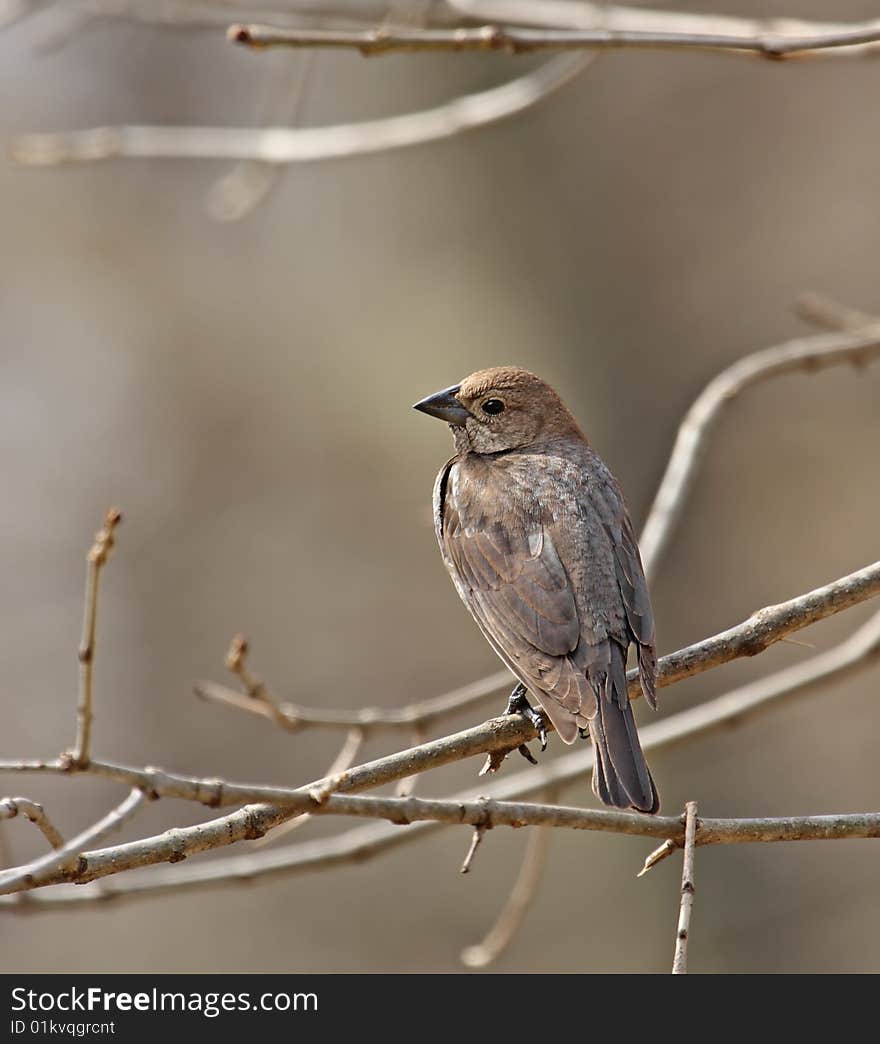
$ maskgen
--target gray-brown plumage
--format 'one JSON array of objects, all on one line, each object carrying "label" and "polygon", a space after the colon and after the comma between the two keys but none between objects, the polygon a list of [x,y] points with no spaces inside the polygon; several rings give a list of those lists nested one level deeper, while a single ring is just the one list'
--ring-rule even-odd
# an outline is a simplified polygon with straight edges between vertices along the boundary
[{"label": "gray-brown plumage", "polygon": [[417,403],[415,408],[449,422],[457,454],[441,469],[434,487],[435,527],[444,561],[459,594],[497,654],[538,702],[563,740],[573,744],[581,728],[588,727],[597,753],[592,788],[605,804],[655,814],[660,802],[640,745],[627,693],[626,662],[630,644],[636,648],[642,690],[648,703],[655,708],[656,655],[652,608],[637,545],[620,488],[555,391],[537,376],[521,368],[503,367],[476,372],[457,385]]}]

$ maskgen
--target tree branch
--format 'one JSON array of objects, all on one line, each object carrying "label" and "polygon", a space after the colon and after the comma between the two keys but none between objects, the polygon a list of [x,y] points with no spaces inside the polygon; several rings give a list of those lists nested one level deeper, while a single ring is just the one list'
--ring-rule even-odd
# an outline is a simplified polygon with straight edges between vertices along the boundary
[{"label": "tree branch", "polygon": [[[483,830],[501,826],[516,828],[534,826],[605,832],[655,838],[665,836],[682,845],[688,840],[681,817],[649,817],[636,814],[560,806],[495,801],[484,798],[473,800],[440,800],[333,795],[320,806],[320,814],[389,819],[396,826],[420,823],[470,825]],[[88,835],[106,829],[110,816],[60,849],[12,875],[0,875],[0,895],[58,883],[87,883],[125,869],[154,863],[157,847],[164,851],[164,861],[179,861],[194,851],[214,847],[205,833],[203,847],[193,849],[182,836],[200,828],[168,831],[162,835],[83,854],[75,867],[60,865],[81,850]],[[880,813],[738,819],[701,819],[697,845],[880,838]],[[113,826],[119,825],[120,817],[135,810],[128,807],[141,792],[134,792],[111,816],[116,817]],[[263,857],[264,871],[278,862],[280,853],[273,852],[271,861]],[[214,830],[218,821],[200,826]],[[314,850],[320,842],[299,847]],[[322,865],[331,865],[336,859],[322,859]],[[253,829],[261,828],[256,818]],[[322,843],[329,850],[333,844]]]},{"label": "tree branch", "polygon": [[[303,807],[318,814],[330,799],[326,779],[302,788],[241,787],[216,781],[194,780],[154,770],[139,770],[93,761],[86,772],[141,785],[157,796],[192,797],[210,804],[249,794],[288,804],[258,804],[198,826],[170,830],[159,836],[82,856],[80,882],[151,864],[179,860],[202,851],[257,837]],[[99,895],[73,894],[46,898],[46,903],[103,901],[117,895],[139,895],[165,890],[232,882],[361,860],[416,837],[436,824],[425,822],[404,833],[387,824],[353,830],[331,838],[213,862],[205,867],[157,871],[145,880],[124,880]],[[640,730],[643,749],[650,751],[736,721],[785,696],[809,690],[833,676],[842,676],[880,656],[880,615],[876,614],[844,643],[828,652]],[[483,786],[481,795],[471,790],[451,800],[453,804],[476,799],[504,801],[584,779],[593,766],[593,752],[591,748],[566,755],[535,769]],[[534,736],[530,725],[513,715],[431,744],[434,763],[439,764],[437,743],[451,761],[453,747],[472,751],[489,738],[502,745]],[[424,752],[424,746],[346,772],[336,789],[348,793],[397,778],[395,771],[411,774]],[[0,771],[71,772],[59,762],[1,762]],[[653,819],[644,822],[664,824],[661,835],[667,837],[668,821]],[[306,799],[324,798],[320,808],[307,804]],[[331,814],[341,806],[330,803]],[[57,881],[70,880],[62,874]]]},{"label": "tree branch", "polygon": [[829,32],[818,32],[794,36],[773,32],[758,32],[751,36],[710,32],[677,32],[636,29],[590,28],[553,29],[515,28],[496,24],[470,28],[442,29],[412,29],[383,27],[359,31],[323,29],[291,29],[258,24],[233,24],[226,34],[230,41],[254,49],[264,49],[276,47],[356,50],[366,57],[399,52],[476,52],[498,51],[514,54],[553,50],[591,50],[636,49],[714,51],[748,55],[779,60],[818,52],[876,44],[880,41],[880,23],[875,21]]},{"label": "tree branch", "polygon": [[40,830],[52,849],[60,849],[64,844],[63,837],[48,817],[42,805],[25,797],[17,797],[0,798],[0,820],[14,818],[21,815],[36,826]]},{"label": "tree branch", "polygon": [[460,97],[432,109],[374,120],[310,128],[271,127],[267,128],[185,127],[131,125],[95,128],[70,132],[20,135],[10,147],[13,160],[26,165],[50,165],[66,162],[90,162],[115,158],[174,158],[252,160],[272,164],[304,163],[348,158],[414,146],[446,139],[516,115],[544,100],[578,76],[591,62],[592,56],[577,55],[554,58],[529,73],[496,87]]},{"label": "tree branch", "polygon": [[[392,754],[296,788],[231,783],[220,779],[197,779],[154,768],[139,769],[93,759],[85,768],[69,764],[64,758],[54,761],[0,760],[0,772],[43,772],[63,774],[82,771],[142,788],[155,797],[168,797],[196,801],[212,808],[249,801],[286,802],[289,798],[295,806],[303,793],[320,803],[331,793],[348,792],[375,787],[472,756],[496,751],[513,750],[536,737],[535,728],[519,715],[507,715],[489,720],[481,725]],[[754,656],[791,633],[880,594],[880,561],[785,603],[760,609],[737,626],[658,659],[657,686],[662,688],[744,656]],[[640,692],[637,670],[628,672],[629,693],[632,699]],[[797,667],[808,668],[821,656]]]},{"label": "tree branch", "polygon": [[673,964],[671,974],[687,974],[688,943],[691,916],[695,892],[694,855],[698,823],[696,802],[691,801],[686,803],[684,847],[681,892],[680,907]]},{"label": "tree branch", "polygon": [[55,850],[23,866],[0,872],[0,895],[6,895],[42,886],[56,879],[58,874],[77,874],[83,862],[82,852],[89,845],[99,843],[133,817],[145,800],[145,794],[140,790],[133,788],[126,799],[98,822]]},{"label": "tree branch", "polygon": [[93,717],[93,674],[97,613],[98,588],[101,570],[108,560],[114,544],[114,533],[123,516],[117,508],[111,508],[106,513],[103,526],[96,534],[94,542],[87,555],[87,572],[82,637],[78,653],[80,667],[79,696],[77,710],[77,731],[75,745],[70,757],[79,768],[88,763],[90,752],[91,729]]},{"label": "tree branch", "polygon": [[[659,659],[657,685],[661,688],[744,656],[754,656],[789,635],[840,611],[880,594],[880,565],[880,561],[854,573],[786,602],[758,610],[739,625]],[[360,711],[316,710],[289,704],[279,705],[287,728],[317,726],[364,729],[410,727],[415,723],[425,725],[477,703],[509,682],[509,672],[502,671],[442,697],[398,709],[366,708]],[[275,719],[276,712],[268,712],[264,702],[249,699],[214,683],[202,681],[195,686],[196,693],[202,698]],[[627,674],[630,699],[637,698],[642,693],[636,669]],[[536,733],[529,727],[521,742],[533,739]]]},{"label": "tree branch", "polygon": [[813,373],[825,368],[841,365],[863,365],[880,358],[880,320],[872,318],[872,324],[858,333],[830,333],[795,339],[744,357],[714,378],[693,403],[679,428],[674,447],[639,542],[646,573],[652,577],[681,515],[709,436],[726,405],[736,396],[750,387],[774,377],[799,371]]}]

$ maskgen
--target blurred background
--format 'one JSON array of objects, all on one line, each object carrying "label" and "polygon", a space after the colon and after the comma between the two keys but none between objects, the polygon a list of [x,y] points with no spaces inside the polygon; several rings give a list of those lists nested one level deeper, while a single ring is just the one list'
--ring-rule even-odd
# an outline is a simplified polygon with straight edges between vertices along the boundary
[{"label": "blurred background", "polygon": [[[0,450],[5,505],[0,514],[0,649],[5,691],[0,756],[51,756],[72,744],[85,551],[108,503],[126,513],[103,583],[96,669],[95,756],[189,773],[294,785],[322,775],[340,742],[338,734],[283,735],[266,722],[195,701],[194,678],[224,679],[223,654],[234,631],[251,637],[253,665],[280,697],[328,707],[401,706],[497,671],[497,663],[445,576],[430,522],[431,483],[451,448],[446,428],[410,411],[411,402],[484,366],[513,362],[537,371],[560,390],[623,485],[637,526],[642,524],[685,409],[710,377],[744,354],[808,331],[791,306],[809,288],[866,311],[880,311],[880,147],[876,132],[877,63],[860,59],[775,63],[706,54],[625,52],[602,55],[575,83],[523,115],[441,143],[358,159],[288,167],[262,204],[240,222],[216,222],[205,209],[208,192],[228,162],[124,160],[38,169],[0,162]],[[471,832],[451,827],[363,864],[258,883],[24,918],[3,911],[0,971],[460,971],[458,953],[491,925],[518,870],[524,834],[496,829],[485,839],[470,875],[457,873]],[[725,414],[653,590],[660,652],[668,652],[877,559],[880,367],[787,377],[749,392]],[[0,33],[0,119],[6,144],[22,133],[124,123],[254,125],[275,81],[302,53],[246,53],[225,43],[222,30],[191,31],[104,19],[58,35],[47,10]],[[880,968],[880,866],[876,844],[860,841],[701,849],[689,961],[694,972],[871,971]],[[650,756],[667,814],[696,798],[704,816],[761,816],[877,809],[878,672],[875,668],[729,729]],[[672,858],[637,882],[650,840],[558,831],[542,891],[496,971],[668,971],[677,916],[680,861]],[[533,57],[315,54],[299,120],[312,126],[416,110],[507,80],[537,63]],[[124,796],[114,783],[6,776],[1,790],[41,800],[70,837]],[[783,645],[662,692],[663,716],[814,653],[801,645]],[[848,20],[879,16],[871,2],[691,2],[691,11]],[[863,605],[797,636],[819,651],[833,646],[871,613]],[[421,778],[417,794],[441,795],[476,784],[478,758]],[[141,816],[127,838],[197,820],[198,809],[160,801]],[[19,820],[1,826],[16,862],[41,851],[36,830]],[[313,822],[283,843],[299,843],[350,824]],[[503,708],[505,695],[447,726],[462,729]],[[586,780],[564,793],[569,803],[596,804]],[[391,734],[368,745],[367,758],[400,744]]]}]

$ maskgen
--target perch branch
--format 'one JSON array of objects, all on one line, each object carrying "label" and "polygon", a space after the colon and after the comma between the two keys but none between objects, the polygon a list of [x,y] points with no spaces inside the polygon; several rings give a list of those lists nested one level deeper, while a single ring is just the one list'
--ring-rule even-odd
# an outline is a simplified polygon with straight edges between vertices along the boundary
[{"label": "perch branch", "polygon": [[[794,632],[880,593],[880,561],[843,578],[784,603],[759,610],[741,623],[712,637],[661,658],[658,665],[658,687],[667,686],[740,657],[755,655]],[[501,671],[437,699],[393,709],[371,707],[356,711],[318,710],[290,704],[277,705],[284,728],[293,729],[314,726],[369,729],[423,726],[476,704],[509,682],[509,672]],[[250,699],[212,682],[201,681],[193,689],[201,698],[278,720],[275,711],[269,711],[263,701]],[[629,698],[636,698],[642,693],[635,668],[628,673]],[[532,732],[525,739],[535,738]]]},{"label": "perch branch", "polygon": [[688,943],[691,916],[695,892],[694,856],[698,823],[696,802],[691,801],[686,803],[684,848],[680,906],[673,963],[672,974],[687,974]]},{"label": "perch branch", "polygon": [[[138,769],[93,759],[83,771],[138,787],[155,796],[191,800],[213,807],[252,801],[277,802],[307,794],[320,801],[329,794],[371,788],[472,756],[496,750],[512,749],[536,737],[535,728],[517,714],[494,718],[478,726],[400,751],[297,788],[237,784],[218,779],[197,779],[154,768]],[[758,654],[788,634],[880,594],[880,561],[780,605],[763,608],[736,626],[664,657],[658,661],[658,687],[665,687],[735,659]],[[815,671],[821,678],[842,656],[845,664],[873,653],[880,640],[880,612],[845,644],[762,681],[766,683],[787,673],[809,681]],[[66,774],[78,769],[63,758],[53,761],[0,760],[0,771]],[[685,716],[705,712],[719,703],[715,700],[648,728],[661,728]],[[628,675],[631,697],[639,687],[636,670]],[[745,688],[761,687],[761,681]],[[553,764],[565,763],[563,757]]]},{"label": "perch branch", "polygon": [[123,517],[117,508],[111,508],[106,513],[103,526],[96,534],[94,542],[87,555],[87,572],[82,637],[78,652],[78,658],[80,666],[76,742],[70,756],[78,767],[84,766],[89,762],[91,733],[93,717],[93,675],[99,582],[101,571],[108,559],[114,545],[114,532]]},{"label": "perch branch", "polygon": [[[333,866],[369,858],[439,825],[426,821],[403,832],[388,823],[356,828],[334,837],[252,855],[231,856],[201,867],[160,869],[145,877],[136,875],[96,894],[64,893],[39,899],[47,908],[56,902],[101,902],[117,896],[136,896],[167,890],[253,880],[267,876]],[[735,722],[781,698],[809,690],[835,676],[840,677],[866,665],[880,653],[880,613],[876,614],[845,642],[827,652],[641,730],[642,746],[647,752]],[[154,863],[179,860],[191,854],[260,835],[275,817],[283,822],[284,808],[257,804],[199,826],[172,830],[160,836],[84,856],[84,881]],[[451,804],[480,799],[483,810],[486,800],[505,801],[583,780],[593,766],[592,748],[568,754],[536,769],[501,779],[482,788],[482,794],[468,791],[451,800]],[[185,782],[206,788],[218,804],[224,793],[220,781],[194,781],[162,774],[176,785],[169,788],[169,796],[186,796]],[[3,762],[0,770],[64,772],[59,763]],[[681,822],[626,816],[643,824],[663,823],[663,836],[669,837],[672,823],[680,837]],[[524,729],[525,723],[510,717],[492,720],[471,733],[501,725]],[[137,778],[142,773],[116,766],[100,773],[123,779]],[[291,801],[294,792],[276,787],[276,797]],[[794,840],[793,835],[752,838],[756,840]],[[295,800],[301,803],[311,788],[299,788]],[[328,810],[336,811],[340,805],[331,803]],[[95,761],[87,771],[95,774]],[[821,827],[828,831],[830,820]]]}]

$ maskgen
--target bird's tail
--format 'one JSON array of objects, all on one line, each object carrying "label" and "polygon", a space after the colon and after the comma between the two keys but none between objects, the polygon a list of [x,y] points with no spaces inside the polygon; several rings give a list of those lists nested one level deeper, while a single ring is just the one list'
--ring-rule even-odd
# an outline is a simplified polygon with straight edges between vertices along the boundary
[{"label": "bird's tail", "polygon": [[595,763],[592,779],[593,791],[604,804],[620,808],[630,808],[648,814],[655,814],[660,808],[659,797],[643,753],[627,691],[624,653],[618,644],[611,641],[611,662],[604,688],[597,696],[597,714],[588,722],[595,752]]}]

